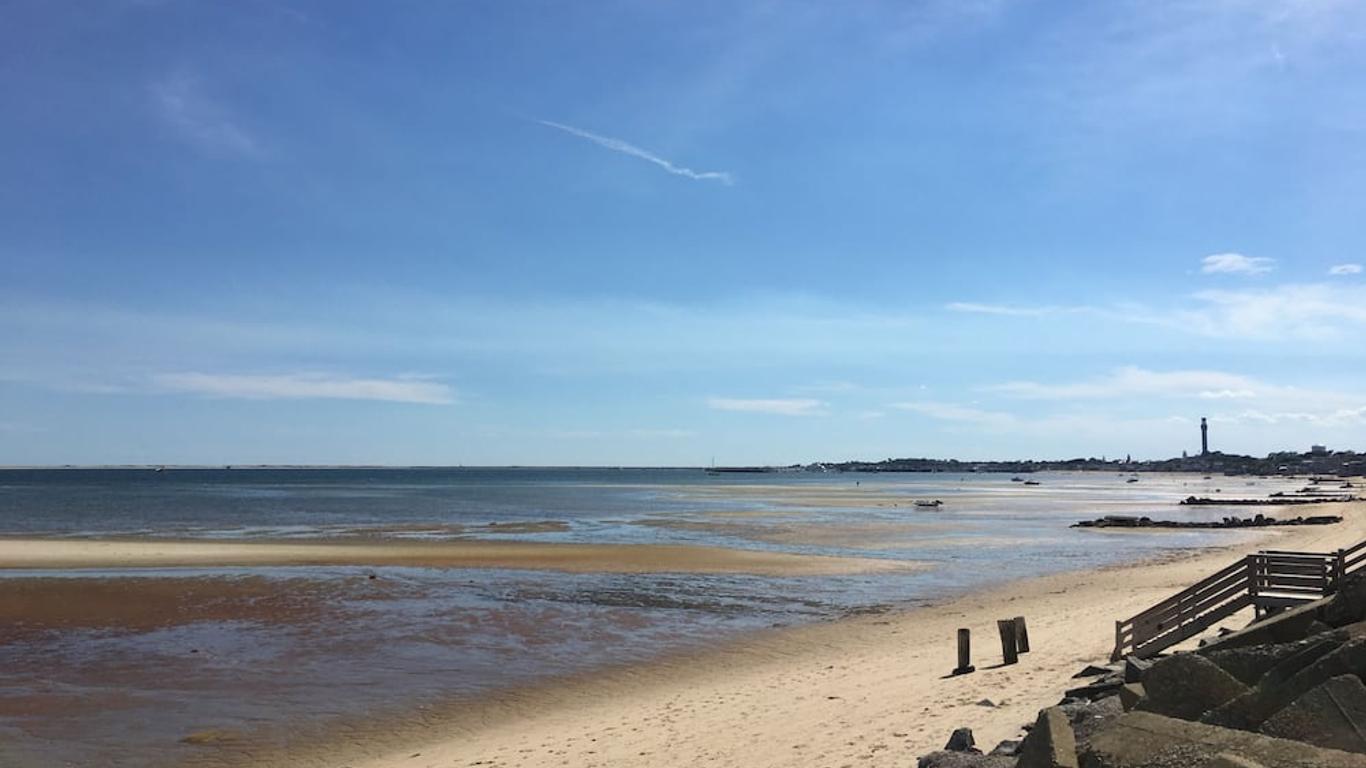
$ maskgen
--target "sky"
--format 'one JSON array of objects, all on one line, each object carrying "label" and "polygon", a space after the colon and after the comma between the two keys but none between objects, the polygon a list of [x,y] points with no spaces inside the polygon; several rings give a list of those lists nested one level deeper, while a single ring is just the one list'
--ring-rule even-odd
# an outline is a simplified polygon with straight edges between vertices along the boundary
[{"label": "sky", "polygon": [[1106,457],[1163,458],[1198,449],[1198,419],[1209,417],[1212,449],[1258,455],[1320,444],[1366,451],[1366,30],[1366,4],[1329,0],[753,2],[278,1],[100,0],[78,3],[0,0],[0,464],[151,464],[734,465],[918,456],[971,459]]}]

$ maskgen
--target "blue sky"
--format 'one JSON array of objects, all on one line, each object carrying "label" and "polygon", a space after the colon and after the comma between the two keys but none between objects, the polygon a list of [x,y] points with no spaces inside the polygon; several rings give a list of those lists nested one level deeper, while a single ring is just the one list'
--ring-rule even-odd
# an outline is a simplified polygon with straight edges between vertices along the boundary
[{"label": "blue sky", "polygon": [[1174,455],[1196,447],[1198,417],[1210,417],[1214,448],[1259,454],[1319,442],[1361,449],[1366,419],[1366,90],[1366,9],[1360,3],[1296,0],[1078,3],[975,0],[912,2],[238,2],[170,0],[70,3],[0,2],[0,464],[123,463],[736,464],[920,455],[969,458]]}]

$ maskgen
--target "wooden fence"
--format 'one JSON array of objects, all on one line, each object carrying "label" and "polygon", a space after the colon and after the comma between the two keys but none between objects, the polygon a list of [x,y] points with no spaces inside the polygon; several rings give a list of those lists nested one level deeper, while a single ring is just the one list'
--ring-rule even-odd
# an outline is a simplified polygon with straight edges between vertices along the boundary
[{"label": "wooden fence", "polygon": [[1268,550],[1249,555],[1127,620],[1117,621],[1113,661],[1128,655],[1148,657],[1202,632],[1227,617],[1249,606],[1253,607],[1257,617],[1276,610],[1314,600],[1333,593],[1342,579],[1360,569],[1366,561],[1366,540],[1350,548],[1327,553]]}]

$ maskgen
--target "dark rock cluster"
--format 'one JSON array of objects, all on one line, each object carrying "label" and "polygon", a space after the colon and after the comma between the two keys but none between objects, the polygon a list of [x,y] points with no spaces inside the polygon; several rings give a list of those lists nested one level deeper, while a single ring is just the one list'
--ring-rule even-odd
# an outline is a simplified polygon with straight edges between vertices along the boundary
[{"label": "dark rock cluster", "polygon": [[1336,524],[1342,521],[1343,517],[1329,515],[1305,517],[1301,516],[1284,520],[1258,514],[1253,517],[1241,518],[1235,516],[1223,518],[1219,521],[1184,521],[1154,520],[1146,516],[1142,517],[1112,515],[1073,524],[1073,528],[1168,528],[1191,529],[1215,529]]},{"label": "dark rock cluster", "polygon": [[1107,666],[1089,666],[1077,675],[1086,682],[1067,691],[1059,705],[1042,710],[1022,742],[1005,742],[987,755],[972,746],[970,730],[961,729],[945,750],[921,757],[918,768],[1366,768],[1366,577],[1349,578],[1334,596],[1277,613],[1189,652],[1149,660],[1131,657]]}]

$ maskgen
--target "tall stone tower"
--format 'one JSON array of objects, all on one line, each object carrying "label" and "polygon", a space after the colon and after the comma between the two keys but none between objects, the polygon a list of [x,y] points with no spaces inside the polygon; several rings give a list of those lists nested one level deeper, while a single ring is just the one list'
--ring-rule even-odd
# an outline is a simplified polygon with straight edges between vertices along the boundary
[{"label": "tall stone tower", "polygon": [[1208,442],[1208,426],[1206,417],[1202,417],[1200,422],[1201,438],[1201,455],[1204,456],[1208,455],[1209,451]]}]

